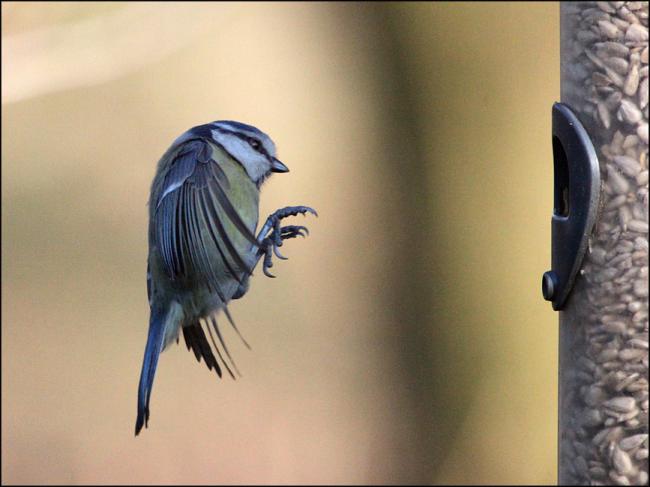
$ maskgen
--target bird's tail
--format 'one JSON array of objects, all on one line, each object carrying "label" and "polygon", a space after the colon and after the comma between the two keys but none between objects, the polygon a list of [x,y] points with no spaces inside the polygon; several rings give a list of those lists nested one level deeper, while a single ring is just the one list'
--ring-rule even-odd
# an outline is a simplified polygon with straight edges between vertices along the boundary
[{"label": "bird's tail", "polygon": [[138,406],[136,423],[135,428],[135,434],[137,437],[143,426],[148,426],[149,412],[149,406],[152,388],[159,356],[165,345],[166,329],[174,327],[175,311],[173,304],[169,313],[154,311],[152,308],[149,329],[140,378],[138,392]]}]

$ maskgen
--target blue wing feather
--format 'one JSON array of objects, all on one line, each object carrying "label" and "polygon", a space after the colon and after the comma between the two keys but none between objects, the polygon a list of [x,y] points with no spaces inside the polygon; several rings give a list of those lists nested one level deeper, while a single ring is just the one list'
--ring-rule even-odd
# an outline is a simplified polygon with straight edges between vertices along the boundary
[{"label": "blue wing feather", "polygon": [[[256,239],[231,202],[228,195],[231,185],[226,172],[212,157],[213,149],[205,140],[193,139],[183,144],[174,157],[163,180],[161,191],[154,202],[155,208],[153,224],[154,245],[159,249],[165,271],[172,279],[185,278],[201,282],[220,299],[224,306],[231,297],[224,294],[219,276],[226,272],[241,285],[250,274],[247,255],[242,255],[243,250],[234,244],[233,237],[229,232],[239,232],[250,242],[258,245]],[[184,324],[183,333],[187,346],[193,350],[198,359],[202,358],[210,369],[214,368],[220,376],[220,370],[199,322]],[[147,352],[143,369],[150,370],[154,361],[152,352]],[[225,219],[232,223],[226,231]],[[145,375],[145,391],[149,388]]]}]

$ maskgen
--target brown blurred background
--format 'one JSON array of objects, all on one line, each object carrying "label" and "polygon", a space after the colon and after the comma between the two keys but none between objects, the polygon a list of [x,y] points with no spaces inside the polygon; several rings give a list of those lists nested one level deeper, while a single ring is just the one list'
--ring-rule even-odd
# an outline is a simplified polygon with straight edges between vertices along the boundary
[{"label": "brown blurred background", "polygon": [[[3,483],[552,483],[556,482],[557,317],[541,297],[540,276],[550,266],[550,220],[552,204],[551,103],[559,99],[559,8],[557,3],[363,3],[164,3],[2,3],[2,479]],[[272,135],[291,173],[272,177],[262,190],[262,215],[289,204],[310,204],[321,214],[306,221],[312,236],[283,246],[289,261],[276,261],[274,281],[257,272],[247,296],[230,307],[253,350],[249,352],[230,329],[225,336],[244,377],[220,381],[181,344],[162,354],[153,395],[150,428],[134,439],[136,391],[148,325],[145,277],[148,188],[158,159],[175,137],[191,126],[219,119],[248,121]]]}]

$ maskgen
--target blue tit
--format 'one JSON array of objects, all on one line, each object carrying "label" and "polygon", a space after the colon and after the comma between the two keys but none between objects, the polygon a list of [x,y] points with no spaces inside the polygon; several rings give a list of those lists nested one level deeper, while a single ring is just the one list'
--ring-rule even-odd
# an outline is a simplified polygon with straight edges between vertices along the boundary
[{"label": "blue tit", "polygon": [[[252,126],[232,121],[217,121],[192,128],[177,138],[159,161],[151,189],[149,209],[147,288],[150,310],[150,322],[139,384],[135,435],[148,425],[151,393],[159,355],[173,341],[178,342],[181,330],[188,348],[221,378],[222,366],[234,378],[225,356],[237,372],[221,334],[215,317],[221,309],[235,330],[235,325],[227,307],[229,300],[241,298],[248,289],[250,275],[261,259],[264,274],[273,277],[267,270],[273,265],[272,256],[284,259],[278,249],[284,240],[308,234],[306,227],[293,225],[280,226],[285,217],[317,212],[306,206],[285,207],[270,215],[257,235],[260,186],[273,173],[286,173],[289,169],[276,158],[276,148],[269,136]],[[224,353],[218,347],[210,326],[214,329]],[[204,325],[208,331],[212,347],[206,338]]]}]

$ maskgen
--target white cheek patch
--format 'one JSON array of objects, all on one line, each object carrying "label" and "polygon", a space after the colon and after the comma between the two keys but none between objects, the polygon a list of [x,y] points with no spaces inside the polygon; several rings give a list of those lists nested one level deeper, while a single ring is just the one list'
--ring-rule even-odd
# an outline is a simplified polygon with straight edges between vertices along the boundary
[{"label": "white cheek patch", "polygon": [[230,155],[242,164],[252,181],[256,182],[262,178],[270,169],[270,163],[265,156],[254,150],[247,141],[243,140],[235,135],[224,133],[217,130],[213,130],[212,135],[215,141],[221,145]]},{"label": "white cheek patch", "polygon": [[230,155],[239,161],[243,164],[245,160],[250,159],[255,153],[247,142],[235,136],[224,136],[222,133],[219,141]]}]

